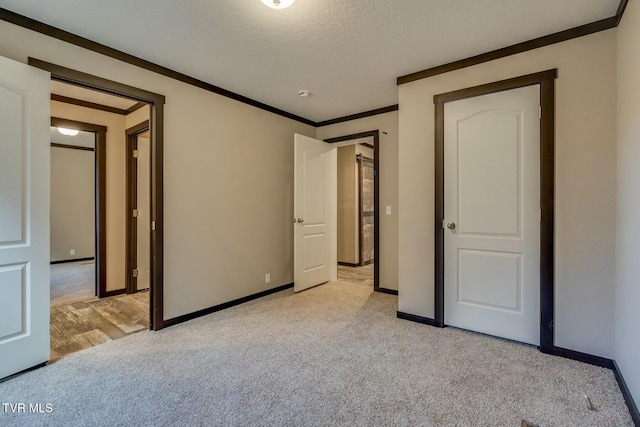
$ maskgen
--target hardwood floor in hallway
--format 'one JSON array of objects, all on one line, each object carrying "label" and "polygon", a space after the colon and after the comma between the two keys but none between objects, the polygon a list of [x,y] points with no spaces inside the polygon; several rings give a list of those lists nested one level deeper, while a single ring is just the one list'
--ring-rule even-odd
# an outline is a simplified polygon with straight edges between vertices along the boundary
[{"label": "hardwood floor in hallway", "polygon": [[338,280],[356,284],[364,285],[374,287],[374,264],[372,263],[362,267],[353,267],[342,265],[338,265]]},{"label": "hardwood floor in hallway", "polygon": [[51,354],[49,363],[53,363],[66,355],[135,333],[149,328],[149,291],[142,291],[134,294],[125,294],[107,298],[76,302],[51,308],[51,321],[50,325],[51,341]]}]

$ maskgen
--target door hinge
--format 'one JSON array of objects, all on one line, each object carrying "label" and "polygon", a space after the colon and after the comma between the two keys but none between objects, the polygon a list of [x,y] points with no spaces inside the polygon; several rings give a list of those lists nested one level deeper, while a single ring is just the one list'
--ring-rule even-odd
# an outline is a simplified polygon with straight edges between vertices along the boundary
[{"label": "door hinge", "polygon": [[155,231],[156,229],[156,222],[154,221],[151,222],[151,227],[152,231]]},{"label": "door hinge", "polygon": [[133,218],[137,218],[139,215],[139,211],[136,209],[134,209],[132,214]]},{"label": "door hinge", "polygon": [[133,150],[133,158],[138,158],[139,156],[139,150]]},{"label": "door hinge", "polygon": [[139,274],[139,270],[137,269],[133,269],[132,274],[134,278],[137,278]]},{"label": "door hinge", "polygon": [[542,117],[542,108],[543,107],[539,106],[539,119],[543,118]]}]

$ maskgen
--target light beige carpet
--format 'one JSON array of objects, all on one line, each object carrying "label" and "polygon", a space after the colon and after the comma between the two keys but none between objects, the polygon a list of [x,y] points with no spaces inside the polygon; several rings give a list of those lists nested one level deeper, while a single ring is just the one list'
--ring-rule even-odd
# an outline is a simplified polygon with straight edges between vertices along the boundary
[{"label": "light beige carpet", "polygon": [[[286,291],[157,332],[143,332],[70,355],[49,366],[0,383],[1,402],[51,403],[52,413],[0,413],[0,425],[20,425],[91,426],[96,425],[203,426],[216,425],[255,426],[416,425],[433,426],[520,426],[523,419],[540,426],[628,426],[633,425],[612,371],[541,353],[530,347],[449,328],[441,329],[396,319],[397,297],[373,292],[364,286],[333,282],[298,294]],[[584,393],[590,396],[596,411],[588,411],[583,402]]]}]

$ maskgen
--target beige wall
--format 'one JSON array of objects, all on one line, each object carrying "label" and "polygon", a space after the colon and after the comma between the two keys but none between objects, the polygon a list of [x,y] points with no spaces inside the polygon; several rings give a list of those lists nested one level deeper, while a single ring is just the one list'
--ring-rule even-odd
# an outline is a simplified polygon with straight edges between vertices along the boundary
[{"label": "beige wall", "polygon": [[613,357],[614,279],[615,222],[612,211],[615,205],[616,71],[616,32],[610,30],[399,86],[400,113],[399,174],[399,311],[427,317],[434,317],[434,112],[433,95],[558,67],[559,77],[556,82],[556,159],[555,284],[555,345],[605,357]]},{"label": "beige wall", "polygon": [[[161,94],[166,97],[164,130],[165,134],[164,183],[164,317],[168,319],[293,282],[293,231],[290,223],[293,213],[293,133],[315,136],[314,128],[183,83],[36,33],[5,22],[0,22],[0,55],[26,63],[29,56]],[[271,284],[264,284],[264,273],[271,273]],[[122,183],[115,186],[124,195],[124,176]]]},{"label": "beige wall", "polygon": [[[51,205],[50,215],[51,248],[50,257],[51,261],[55,261],[90,258],[95,256],[95,237],[94,152],[90,151],[55,147],[51,147],[51,191],[50,195]],[[75,255],[70,255],[70,249],[75,250]]]},{"label": "beige wall", "polygon": [[147,105],[125,116],[126,129],[132,128],[132,127],[137,125],[150,119],[150,107]]},{"label": "beige wall", "polygon": [[617,198],[617,236],[616,259],[617,263],[616,280],[615,358],[636,403],[640,405],[640,342],[638,330],[640,323],[640,311],[638,305],[640,298],[640,212],[640,53],[637,46],[640,39],[640,4],[636,1],[631,1],[628,5],[618,30],[618,63],[617,146],[618,151]]},{"label": "beige wall", "polygon": [[[380,207],[381,211],[380,220],[380,254],[376,254],[376,260],[380,265],[380,286],[389,289],[398,289],[398,153],[398,111],[378,115],[336,124],[317,128],[316,137],[320,140],[374,130],[380,130],[380,169],[379,173],[380,181]],[[391,206],[392,215],[385,215],[386,206]]]},{"label": "beige wall", "polygon": [[354,154],[361,154],[365,157],[369,158],[370,159],[374,159],[374,150],[361,144],[358,144],[354,147],[356,147],[356,153]]},{"label": "beige wall", "polygon": [[105,126],[107,127],[106,142],[106,161],[107,165],[106,180],[106,229],[107,233],[106,252],[106,283],[107,291],[125,289],[125,219],[126,185],[125,158],[126,154],[125,131],[125,116],[121,115],[55,101],[51,101],[51,116]]},{"label": "beige wall", "polygon": [[358,172],[356,166],[356,144],[338,148],[338,192],[338,216],[337,220],[338,262],[353,264],[359,263],[359,242],[358,219],[359,214],[358,203]]}]

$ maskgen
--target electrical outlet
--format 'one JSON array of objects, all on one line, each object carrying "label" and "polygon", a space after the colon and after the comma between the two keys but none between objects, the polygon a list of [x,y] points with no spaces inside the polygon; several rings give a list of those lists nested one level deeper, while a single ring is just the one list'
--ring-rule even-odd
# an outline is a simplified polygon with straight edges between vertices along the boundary
[{"label": "electrical outlet", "polygon": [[70,256],[74,256],[75,254],[75,249],[70,249]]},{"label": "electrical outlet", "polygon": [[271,280],[271,278],[270,273],[266,273],[268,274],[265,274],[265,284],[269,284]]},{"label": "electrical outlet", "polygon": [[391,215],[392,213],[391,206],[386,206],[386,215]]}]

